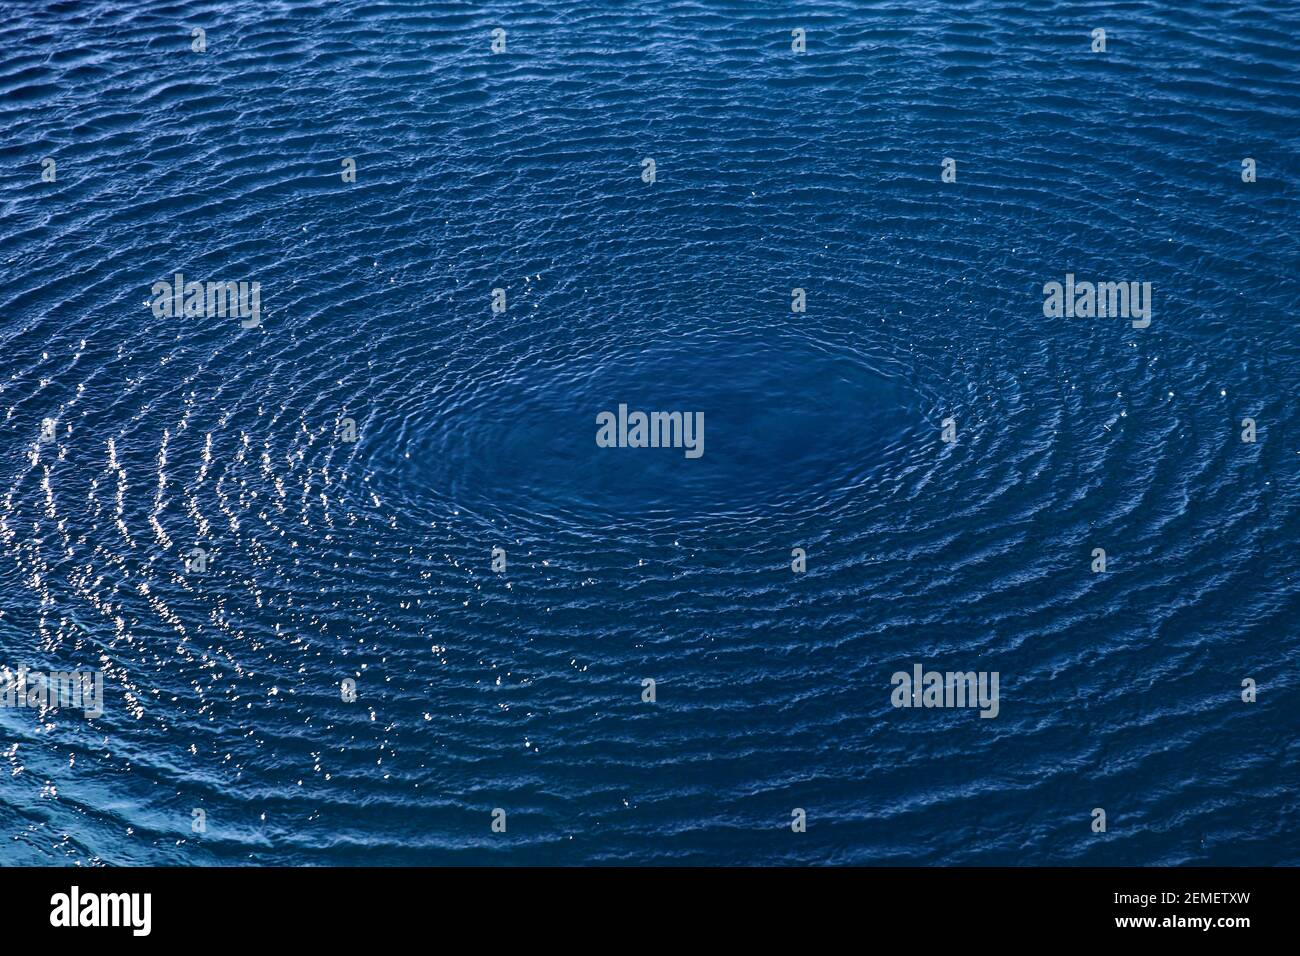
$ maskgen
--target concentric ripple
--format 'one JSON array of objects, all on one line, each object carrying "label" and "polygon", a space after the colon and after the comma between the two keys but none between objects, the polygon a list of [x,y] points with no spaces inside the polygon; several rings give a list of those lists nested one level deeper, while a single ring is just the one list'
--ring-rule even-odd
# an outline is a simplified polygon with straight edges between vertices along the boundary
[{"label": "concentric ripple", "polygon": [[[582,4],[565,2],[477,10],[423,3],[26,4],[0,24],[0,422],[0,666],[104,671],[105,714],[0,708],[4,863],[1298,863],[1296,714],[1300,346],[1295,332],[1300,18],[1289,4],[958,4]],[[891,708],[890,674],[912,666],[1001,673],[1001,714]],[[1043,318],[1042,285],[1066,276],[1153,283],[1153,321]],[[195,280],[260,281],[263,323],[154,316],[150,288],[178,271]],[[596,447],[596,414],[618,408],[705,413],[705,452]],[[1108,28],[1107,55],[1088,52],[1092,27]],[[808,53],[790,53],[790,29],[808,30]],[[184,565],[194,547],[211,556],[202,575]],[[790,832],[791,808],[808,810],[808,833]],[[492,28],[507,29],[507,54],[489,52]],[[1108,833],[1089,832],[1096,806],[1108,809]],[[957,182],[940,182],[942,158],[957,158]],[[1240,181],[1244,156],[1257,159],[1258,182]],[[508,811],[507,833],[490,832],[492,809]],[[207,52],[190,51],[192,27],[207,30]]]}]

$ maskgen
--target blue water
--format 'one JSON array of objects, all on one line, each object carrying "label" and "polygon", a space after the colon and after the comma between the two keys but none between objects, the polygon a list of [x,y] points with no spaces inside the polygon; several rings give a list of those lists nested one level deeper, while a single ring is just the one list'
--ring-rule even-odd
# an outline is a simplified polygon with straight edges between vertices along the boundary
[{"label": "blue water", "polygon": [[[1300,332],[1300,72],[1300,8],[1290,2],[536,3],[95,3],[8,3],[0,44],[0,665],[105,671],[105,714],[0,708],[0,863],[1300,864]],[[596,414],[629,408],[705,412],[705,453],[595,446]],[[262,320],[154,317],[150,286],[178,271],[195,280],[260,281]],[[891,675],[913,666],[1000,674],[1000,710],[893,708]],[[1153,319],[1043,317],[1043,286],[1065,277],[1153,283]],[[184,568],[194,546],[212,554],[206,574]]]}]

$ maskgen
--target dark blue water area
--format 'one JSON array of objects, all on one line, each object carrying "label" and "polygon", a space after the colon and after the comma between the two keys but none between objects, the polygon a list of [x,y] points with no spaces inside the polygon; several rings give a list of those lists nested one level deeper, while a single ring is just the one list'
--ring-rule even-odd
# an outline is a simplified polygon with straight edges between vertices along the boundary
[{"label": "dark blue water area", "polygon": [[[819,499],[848,493],[882,466],[890,446],[906,440],[919,411],[916,396],[853,356],[840,356],[792,337],[688,335],[592,364],[582,356],[564,356],[548,367],[513,368],[505,379],[486,384],[442,418],[405,424],[410,440],[381,432],[376,441],[390,452],[376,454],[377,469],[401,476],[404,494],[411,499],[439,495],[487,513],[500,509],[566,516],[575,523],[597,514],[669,518],[747,513],[759,517],[776,507],[815,507]],[[618,442],[620,404],[624,418],[653,410],[677,415],[667,434],[679,447],[600,447],[601,412],[610,414],[612,440]]]},{"label": "dark blue water area", "polygon": [[[0,864],[747,864],[1100,865],[1300,863],[1299,406],[1300,12],[1293,3],[569,3],[186,3],[10,3],[0,37],[0,667],[101,672],[105,712],[0,706]],[[190,280],[259,282],[261,322],[154,314],[151,288],[180,271]],[[703,413],[704,451],[599,446],[598,414],[628,411]],[[922,669],[999,675],[997,716],[969,707],[895,707],[893,675]],[[1046,316],[1044,285],[1088,281],[1152,283],[1151,318]]]}]

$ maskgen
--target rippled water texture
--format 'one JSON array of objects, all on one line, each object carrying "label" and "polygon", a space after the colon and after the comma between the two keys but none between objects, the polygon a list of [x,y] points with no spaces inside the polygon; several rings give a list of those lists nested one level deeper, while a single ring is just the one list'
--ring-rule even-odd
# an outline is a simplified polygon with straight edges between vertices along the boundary
[{"label": "rippled water texture", "polygon": [[[0,708],[0,863],[491,863],[1300,864],[1298,408],[1300,12],[1293,3],[506,3],[184,3],[10,3],[0,37],[0,664],[105,671],[105,714]],[[1000,673],[1000,713],[891,707],[891,674],[913,666]],[[262,322],[154,316],[150,287],[178,271],[195,280],[260,281]],[[1152,325],[1139,330],[1124,318],[1044,318],[1042,285],[1065,278],[1153,283]],[[705,452],[596,447],[596,414],[618,408],[705,412]],[[206,574],[184,567],[195,546],[212,555]]]}]

